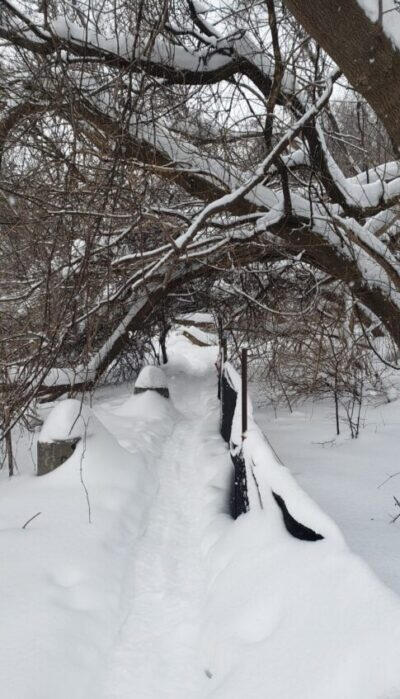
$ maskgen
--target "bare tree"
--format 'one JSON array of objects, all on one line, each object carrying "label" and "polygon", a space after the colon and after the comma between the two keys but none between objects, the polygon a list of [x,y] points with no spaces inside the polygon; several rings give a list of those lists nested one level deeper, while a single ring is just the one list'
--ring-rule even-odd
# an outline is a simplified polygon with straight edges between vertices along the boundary
[{"label": "bare tree", "polygon": [[[8,317],[2,340],[8,379],[24,387],[15,419],[39,391],[48,391],[53,368],[70,368],[65,380],[58,378],[56,392],[92,386],[122,356],[132,337],[149,338],[165,308],[185,307],[188,297],[199,300],[232,269],[238,273],[262,267],[276,281],[276,261],[301,260],[319,295],[329,277],[332,295],[350,298],[357,322],[386,334],[400,347],[399,186],[396,79],[400,73],[396,50],[387,44],[382,23],[368,18],[354,0],[340,3],[348,28],[325,36],[323,27],[338,4],[330,1],[308,4],[291,0],[286,3],[299,21],[278,1],[246,3],[238,1],[214,11],[193,0],[165,2],[100,0],[96,2],[52,0],[35,7],[28,1],[3,0],[0,17],[2,56],[0,64],[1,254],[7,263],[1,282],[0,303]],[[265,305],[265,289],[234,284],[234,303],[239,311],[246,295]],[[346,132],[349,94],[358,106],[359,140]],[[361,77],[351,66],[364,59],[365,27],[377,42]],[[373,120],[386,145],[369,149],[373,136],[362,114]],[[261,284],[269,287],[270,308],[279,303],[278,286]],[[391,60],[383,82],[378,67]]]}]

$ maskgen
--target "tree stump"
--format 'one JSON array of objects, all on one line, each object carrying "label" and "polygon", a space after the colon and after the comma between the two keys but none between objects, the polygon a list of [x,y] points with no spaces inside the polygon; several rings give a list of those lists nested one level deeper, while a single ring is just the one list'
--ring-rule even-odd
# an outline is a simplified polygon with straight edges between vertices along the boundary
[{"label": "tree stump", "polygon": [[80,438],[63,439],[50,442],[37,442],[37,475],[40,476],[51,472],[64,463],[73,453]]}]

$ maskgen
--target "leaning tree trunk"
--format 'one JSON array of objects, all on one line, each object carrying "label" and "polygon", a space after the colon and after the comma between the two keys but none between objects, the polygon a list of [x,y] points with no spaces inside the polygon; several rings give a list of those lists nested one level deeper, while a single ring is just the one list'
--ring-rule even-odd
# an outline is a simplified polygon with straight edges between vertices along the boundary
[{"label": "leaning tree trunk", "polygon": [[[271,251],[260,254],[260,241],[257,237],[253,245],[249,243],[245,244],[239,242],[231,247],[228,254],[224,252],[217,257],[210,258],[210,268],[203,264],[198,266],[191,264],[177,269],[173,278],[167,283],[150,286],[135,300],[124,318],[90,362],[87,370],[88,380],[75,387],[83,390],[92,388],[124,348],[130,333],[140,331],[151,314],[155,313],[170,292],[175,291],[188,281],[210,273],[211,268],[230,268],[233,259],[238,266],[254,262],[262,263],[277,257],[276,252]],[[282,222],[275,227],[271,227],[275,234],[288,244],[288,249],[293,254],[302,253],[304,259],[314,266],[347,284],[354,298],[371,311],[380,321],[400,350],[400,310],[395,300],[379,286],[371,284],[364,278],[356,261],[345,256],[337,246],[324,244],[316,232],[309,231],[306,238],[303,232],[296,237],[295,232],[299,227],[300,221],[290,220],[285,227]],[[60,394],[70,390],[71,386],[58,386],[54,388]]]},{"label": "leaning tree trunk", "polygon": [[[400,53],[384,32],[379,17],[375,23],[369,19],[357,0],[285,0],[285,4],[306,30],[334,60],[344,73],[352,85],[366,100],[374,110],[384,125],[395,147],[400,148],[400,92],[398,85],[400,74]],[[376,0],[377,12],[379,4]]]}]

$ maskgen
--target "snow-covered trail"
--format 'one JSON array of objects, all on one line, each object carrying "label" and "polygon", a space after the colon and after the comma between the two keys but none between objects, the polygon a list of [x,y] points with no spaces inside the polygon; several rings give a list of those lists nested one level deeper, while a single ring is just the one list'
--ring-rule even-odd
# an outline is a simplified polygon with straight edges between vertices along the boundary
[{"label": "snow-covered trail", "polygon": [[[310,501],[276,459],[255,424],[248,432],[245,447],[252,448],[252,468],[256,470],[263,508],[255,506],[234,522],[226,511],[233,464],[219,433],[219,412],[214,364],[217,348],[198,348],[177,333],[172,337],[167,372],[170,400],[150,391],[132,396],[132,387],[104,388],[95,397],[93,408],[72,399],[56,404],[41,432],[48,439],[60,439],[79,429],[84,437],[68,461],[47,476],[13,479],[0,490],[0,642],[0,699],[244,699],[293,699],[400,699],[400,600],[377,579],[363,561],[351,553],[332,522]],[[288,509],[327,537],[314,543],[291,537],[270,490],[285,494]],[[90,497],[91,523],[82,487],[82,474]],[[25,530],[20,527],[33,514],[40,513]]]},{"label": "snow-covered trail", "polygon": [[218,403],[215,394],[215,372],[209,367],[196,376],[183,370],[180,364],[169,367],[169,388],[176,415],[172,432],[165,442],[156,467],[159,480],[159,488],[149,514],[148,525],[143,536],[135,545],[126,582],[125,613],[109,675],[106,696],[121,699],[136,697],[143,699],[155,699],[159,697],[184,698],[204,697],[208,689],[209,679],[200,659],[199,637],[207,588],[202,551],[202,539],[204,535],[206,504],[211,492],[217,495],[215,506],[221,511],[224,507],[226,496],[223,488],[214,490],[210,486],[210,469],[210,444],[212,449],[211,464],[217,460],[228,461],[227,452],[217,432]]},{"label": "snow-covered trail", "polygon": [[[142,536],[126,548],[129,559],[121,600],[123,606],[118,636],[110,660],[103,699],[238,699],[245,696],[255,699],[267,695],[273,699],[288,699],[295,694],[302,699],[391,699],[399,696],[398,649],[400,645],[400,624],[393,627],[393,619],[400,619],[399,601],[375,579],[366,565],[349,552],[341,536],[329,533],[337,529],[292,485],[288,491],[291,509],[303,507],[306,518],[317,517],[328,538],[316,543],[300,541],[286,531],[279,511],[265,489],[264,510],[255,509],[234,522],[226,514],[231,468],[230,456],[219,434],[213,351],[191,347],[182,341],[167,368],[172,424],[161,448],[151,461],[159,486],[148,513],[147,526]],[[120,435],[129,451],[129,431]],[[381,657],[379,668],[374,666],[370,658]],[[272,465],[266,463],[265,475],[272,475]]]}]

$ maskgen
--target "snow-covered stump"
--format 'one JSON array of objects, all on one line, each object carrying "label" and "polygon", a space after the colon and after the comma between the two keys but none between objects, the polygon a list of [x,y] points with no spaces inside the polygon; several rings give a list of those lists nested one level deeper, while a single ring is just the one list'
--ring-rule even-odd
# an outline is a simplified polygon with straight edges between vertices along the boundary
[{"label": "snow-covered stump", "polygon": [[149,390],[152,390],[169,399],[169,391],[166,380],[165,374],[161,368],[154,366],[144,366],[140,372],[135,384],[134,390],[134,394],[139,394]]},{"label": "snow-covered stump", "polygon": [[40,476],[51,472],[61,465],[72,455],[79,440],[79,437],[69,439],[46,442],[38,441],[37,446],[37,475]]},{"label": "snow-covered stump", "polygon": [[56,404],[47,417],[42,427],[37,444],[37,475],[41,476],[52,472],[63,464],[72,456],[78,443],[82,439],[86,440],[91,414],[90,408],[77,399],[67,399]]}]

